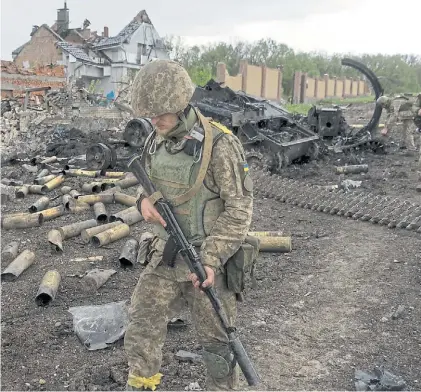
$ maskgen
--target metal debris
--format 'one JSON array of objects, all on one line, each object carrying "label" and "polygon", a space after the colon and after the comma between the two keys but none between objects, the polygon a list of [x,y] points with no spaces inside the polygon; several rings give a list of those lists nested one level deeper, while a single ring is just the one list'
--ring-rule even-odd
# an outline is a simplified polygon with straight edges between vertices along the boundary
[{"label": "metal debris", "polygon": [[375,367],[372,373],[365,372],[361,370],[355,370],[355,387],[357,391],[396,391],[405,390],[407,386],[405,382],[401,376],[397,376],[386,370],[382,367]]}]

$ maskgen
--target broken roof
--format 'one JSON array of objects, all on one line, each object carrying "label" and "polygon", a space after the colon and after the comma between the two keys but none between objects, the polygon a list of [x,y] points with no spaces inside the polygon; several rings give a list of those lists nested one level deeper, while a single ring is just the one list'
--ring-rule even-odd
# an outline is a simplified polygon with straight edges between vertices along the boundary
[{"label": "broken roof", "polygon": [[[138,29],[141,25],[145,24],[152,25],[152,23],[145,10],[142,10],[134,17],[132,21],[121,30],[116,36],[112,37],[108,37],[103,39],[97,44],[95,46],[96,49],[103,49],[103,48],[122,44],[132,37],[132,36]],[[159,40],[159,37],[154,38]]]},{"label": "broken roof", "polygon": [[63,41],[64,42],[57,42],[56,45],[66,52],[82,62],[96,63],[82,48]]},{"label": "broken roof", "polygon": [[[63,38],[59,35],[52,29],[46,24],[42,24],[37,30],[38,30],[43,27],[44,28],[51,33],[54,37],[60,41],[63,41]],[[12,52],[12,55],[17,55],[22,51],[25,46],[31,42],[31,40],[30,40],[25,43],[17,48]]]}]

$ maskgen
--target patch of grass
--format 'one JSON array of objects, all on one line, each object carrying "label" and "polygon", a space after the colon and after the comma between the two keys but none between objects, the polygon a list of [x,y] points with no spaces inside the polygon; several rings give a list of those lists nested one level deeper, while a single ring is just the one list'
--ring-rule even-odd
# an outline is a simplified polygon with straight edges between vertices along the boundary
[{"label": "patch of grass", "polygon": [[[343,106],[352,103],[370,103],[374,102],[375,96],[361,96],[359,97],[337,98],[329,98],[320,100],[313,103],[317,106],[321,105],[325,106],[334,105],[339,105]],[[311,102],[306,104],[288,104],[284,107],[291,113],[296,113],[304,115],[307,115],[308,111],[312,106]]]},{"label": "patch of grass", "polygon": [[352,103],[370,103],[374,102],[375,98],[374,96],[361,96],[359,97],[335,98],[329,98],[323,99],[317,102],[319,104],[333,104],[342,105]]},{"label": "patch of grass", "polygon": [[292,113],[296,113],[304,115],[307,115],[308,111],[312,106],[311,104],[288,104],[285,106],[286,110],[287,110]]}]

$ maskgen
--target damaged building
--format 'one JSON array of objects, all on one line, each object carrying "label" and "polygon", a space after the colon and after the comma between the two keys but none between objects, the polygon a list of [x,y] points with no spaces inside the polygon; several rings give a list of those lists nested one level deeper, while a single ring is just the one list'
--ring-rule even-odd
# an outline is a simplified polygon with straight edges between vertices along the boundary
[{"label": "damaged building", "polygon": [[96,91],[112,97],[132,79],[139,68],[144,64],[154,59],[168,59],[169,55],[162,40],[150,20],[146,12],[142,10],[115,36],[110,37],[105,36],[94,44],[80,46],[59,40],[56,44],[63,52],[63,63],[67,71],[68,82],[79,80],[86,88],[94,81]]},{"label": "damaged building", "polygon": [[46,24],[33,27],[30,40],[12,52],[13,62],[20,67],[27,68],[62,65],[64,66],[67,84],[77,82],[80,87],[90,88],[93,92],[102,94],[112,98],[116,96],[119,90],[127,86],[128,81],[133,79],[136,72],[143,64],[154,59],[169,59],[169,54],[162,39],[157,32],[145,10],[140,11],[116,36],[110,36],[108,27],[105,26],[103,31],[100,35],[89,28],[91,23],[89,20],[85,19],[81,28],[71,28],[69,10],[65,1],[64,7],[57,10],[57,20],[51,27]]}]

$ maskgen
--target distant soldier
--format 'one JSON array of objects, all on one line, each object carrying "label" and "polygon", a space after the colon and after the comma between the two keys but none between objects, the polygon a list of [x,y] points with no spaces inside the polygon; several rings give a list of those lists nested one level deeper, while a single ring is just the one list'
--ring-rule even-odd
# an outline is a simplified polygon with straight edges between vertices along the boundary
[{"label": "distant soldier", "polygon": [[[414,123],[417,128],[417,131],[421,133],[421,91],[417,96],[415,101],[412,107],[412,112],[414,116]],[[420,139],[420,155],[419,162],[421,166],[421,137]]]},{"label": "distant soldier", "polygon": [[412,122],[414,116],[412,112],[412,103],[408,100],[403,98],[397,98],[398,102],[395,109],[394,100],[390,97],[386,96],[382,96],[377,99],[377,104],[387,111],[387,116],[385,126],[386,131],[393,136],[396,135],[397,127],[402,128],[402,133],[399,137],[401,148],[415,151],[416,148],[414,140],[414,136],[410,129]]},{"label": "distant soldier", "polygon": [[414,130],[413,123],[414,115],[412,110],[413,104],[408,98],[401,96],[396,98],[397,102],[396,111],[397,123],[402,129],[402,141],[403,139],[402,147],[407,149],[411,151],[416,151],[416,147],[414,139]]},{"label": "distant soldier", "polygon": [[383,131],[382,132],[383,136],[387,134],[392,135],[395,128],[395,115],[393,103],[391,98],[387,96],[381,96],[377,99],[376,104],[381,107],[384,111],[385,110],[387,115],[385,123],[385,127]]}]

